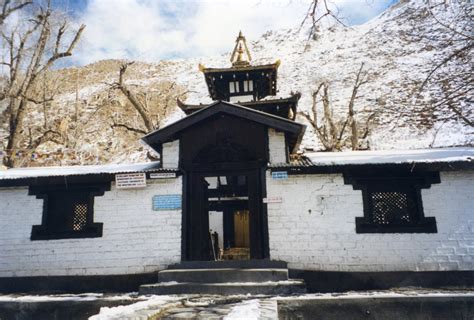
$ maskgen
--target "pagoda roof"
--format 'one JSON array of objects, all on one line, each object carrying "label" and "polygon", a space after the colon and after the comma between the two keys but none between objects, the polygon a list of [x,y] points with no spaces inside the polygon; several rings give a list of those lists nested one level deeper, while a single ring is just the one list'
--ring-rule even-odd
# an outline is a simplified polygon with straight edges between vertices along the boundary
[{"label": "pagoda roof", "polygon": [[205,74],[210,73],[221,73],[230,72],[251,71],[263,70],[272,69],[277,70],[280,65],[281,61],[277,60],[274,64],[256,65],[236,66],[232,66],[228,68],[207,68],[203,65],[199,63],[199,70]]},{"label": "pagoda roof", "polygon": [[[263,105],[268,105],[280,103],[297,103],[301,97],[301,93],[293,93],[291,96],[284,98],[269,99],[267,98],[260,100],[247,101],[243,102],[236,103],[241,106],[247,107]],[[177,103],[181,110],[187,114],[190,114],[197,111],[207,107],[213,103],[205,104],[187,104],[182,101],[177,97]]]}]

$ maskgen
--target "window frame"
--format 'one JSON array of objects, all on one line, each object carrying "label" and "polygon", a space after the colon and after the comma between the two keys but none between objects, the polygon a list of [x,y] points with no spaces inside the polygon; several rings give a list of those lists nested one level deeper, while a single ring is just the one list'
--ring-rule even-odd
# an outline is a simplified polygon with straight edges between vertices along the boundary
[{"label": "window frame", "polygon": [[247,92],[253,92],[253,80],[244,80],[243,83],[243,88],[244,88],[243,92],[249,93]]},{"label": "window frame", "polygon": [[[424,212],[421,191],[424,188],[430,188],[431,184],[440,182],[438,171],[420,174],[402,173],[395,174],[361,175],[344,174],[344,180],[345,184],[352,184],[354,190],[361,190],[363,199],[363,211],[364,217],[355,217],[356,233],[437,233],[436,217],[425,217]],[[408,212],[411,221],[407,223],[395,223],[381,224],[374,222],[373,202],[372,195],[376,192],[394,192],[407,194],[415,204],[415,212]]]},{"label": "window frame", "polygon": [[[31,240],[45,240],[102,237],[103,229],[103,223],[94,222],[94,198],[97,196],[102,196],[105,192],[110,190],[110,183],[94,183],[96,184],[72,185],[58,185],[36,186],[30,186],[29,191],[29,195],[35,195],[37,199],[43,199],[42,220],[40,225],[32,225]],[[79,230],[74,230],[74,220],[75,216],[74,209],[74,201],[78,199],[86,200],[87,209],[85,226]],[[59,214],[68,214],[63,219],[62,224],[56,223],[50,220],[58,217],[58,211],[57,212],[58,202],[54,204],[52,202],[58,195],[62,196],[58,206],[63,205],[64,211]]]},{"label": "window frame", "polygon": [[237,95],[241,93],[240,86],[240,82],[238,81],[230,81],[229,84],[229,94],[233,95]]}]

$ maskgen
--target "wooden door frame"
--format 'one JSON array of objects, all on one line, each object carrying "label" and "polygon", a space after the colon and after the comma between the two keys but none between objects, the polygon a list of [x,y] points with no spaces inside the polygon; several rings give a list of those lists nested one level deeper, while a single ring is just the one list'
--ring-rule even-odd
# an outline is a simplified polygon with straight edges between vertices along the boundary
[{"label": "wooden door frame", "polygon": [[[189,261],[188,244],[190,223],[191,205],[191,198],[190,193],[192,192],[190,182],[193,176],[199,176],[203,177],[210,176],[216,176],[247,175],[249,183],[249,209],[251,213],[249,224],[250,244],[251,259],[269,259],[269,246],[268,227],[267,206],[263,203],[263,199],[266,195],[266,168],[262,163],[254,162],[248,163],[233,163],[205,166],[198,166],[194,167],[189,170],[183,170],[183,202],[182,225],[182,242],[181,257],[182,261]],[[251,197],[252,188],[254,188],[255,196]]]}]

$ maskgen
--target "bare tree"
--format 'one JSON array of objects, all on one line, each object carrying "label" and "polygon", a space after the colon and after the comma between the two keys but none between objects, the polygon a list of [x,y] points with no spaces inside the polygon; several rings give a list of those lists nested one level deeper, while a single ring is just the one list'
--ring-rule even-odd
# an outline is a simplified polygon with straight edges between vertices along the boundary
[{"label": "bare tree", "polygon": [[[325,151],[341,151],[348,142],[353,150],[359,150],[361,141],[367,138],[370,130],[370,125],[375,116],[376,112],[371,112],[369,116],[365,119],[365,123],[363,126],[358,123],[355,116],[354,106],[357,98],[359,88],[363,85],[368,82],[367,72],[363,70],[364,64],[362,63],[356,75],[356,78],[348,104],[346,117],[342,118],[337,118],[334,114],[329,95],[329,84],[325,82],[320,83],[312,94],[312,115],[302,112],[299,113],[310,123],[318,139],[323,146]],[[322,105],[322,116],[320,120],[318,106],[320,97]]]},{"label": "bare tree", "polygon": [[[7,124],[6,153],[2,162],[8,167],[14,167],[16,163],[15,153],[21,149],[20,142],[25,137],[26,129],[23,124],[27,108],[29,103],[40,104],[51,101],[53,97],[35,97],[32,93],[34,87],[44,73],[48,71],[58,60],[72,55],[72,51],[78,42],[86,25],[81,25],[72,35],[71,40],[65,40],[68,27],[68,20],[64,20],[56,27],[50,2],[45,7],[39,6],[25,24],[8,31],[2,30],[1,35],[3,41],[6,45],[8,55],[5,61],[0,62],[9,69],[0,94],[0,101],[5,103],[6,107],[4,114]],[[46,130],[39,141],[43,142],[51,134]]]},{"label": "bare tree", "polygon": [[305,16],[301,23],[299,30],[301,30],[307,21],[309,20],[311,21],[311,25],[308,36],[308,41],[311,37],[316,41],[318,31],[319,33],[321,23],[323,19],[332,17],[336,22],[344,26],[346,26],[339,17],[337,12],[332,11],[329,7],[327,0],[312,0]]},{"label": "bare tree", "polygon": [[16,1],[12,2],[11,0],[3,0],[4,2],[3,1],[2,9],[0,13],[0,25],[2,25],[7,18],[14,12],[19,10],[28,5],[32,4],[32,1]]},{"label": "bare tree", "polygon": [[[154,92],[139,90],[132,91],[125,81],[124,77],[127,70],[134,62],[126,62],[120,68],[118,81],[109,85],[113,89],[118,89],[127,99],[140,117],[141,122],[137,127],[130,123],[121,122],[116,119],[112,119],[113,121],[112,128],[122,128],[129,131],[141,134],[146,134],[159,128],[162,122],[168,113],[175,104],[177,98],[188,92],[180,92],[175,82],[162,82],[157,90]],[[152,103],[159,104],[159,108],[152,108]]]},{"label": "bare tree", "polygon": [[[428,17],[428,25],[424,28],[425,32],[420,31],[411,35],[412,41],[424,42],[437,49],[431,60],[427,65],[426,76],[415,92],[419,114],[434,117],[443,123],[450,121],[459,121],[474,128],[474,111],[472,98],[474,91],[474,75],[472,71],[474,40],[474,24],[472,12],[473,8],[472,2],[468,0],[447,1],[443,0],[428,0],[422,12]],[[418,30],[419,26],[415,26],[414,30]],[[424,97],[432,97],[427,101]]]},{"label": "bare tree", "polygon": [[[132,105],[139,114],[143,121],[143,125],[144,125],[147,131],[145,132],[150,132],[156,129],[156,124],[151,117],[148,111],[147,100],[139,99],[127,86],[124,81],[124,76],[126,72],[128,67],[135,62],[129,62],[122,65],[119,71],[119,77],[118,82],[114,82],[112,85],[112,88],[120,90]],[[124,124],[120,124],[122,125],[118,125],[130,130],[134,130],[133,129],[128,127]],[[134,128],[135,131],[141,132],[137,130],[139,129]]]}]

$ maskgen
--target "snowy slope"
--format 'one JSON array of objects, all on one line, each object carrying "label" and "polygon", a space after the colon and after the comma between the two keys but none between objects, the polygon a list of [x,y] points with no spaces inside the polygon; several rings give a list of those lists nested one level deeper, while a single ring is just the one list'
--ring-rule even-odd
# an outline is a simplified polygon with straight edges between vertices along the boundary
[{"label": "snowy slope", "polygon": [[[445,53],[442,47],[435,47],[438,43],[422,41],[410,36],[417,31],[434,35],[443,31],[438,29],[431,16],[423,15],[425,5],[425,1],[414,0],[401,2],[366,24],[347,28],[340,26],[327,29],[315,40],[307,40],[306,32],[298,32],[298,28],[287,30],[269,31],[251,45],[256,64],[273,61],[278,58],[282,60],[279,72],[279,96],[289,95],[291,91],[298,91],[303,94],[299,104],[299,110],[309,112],[311,107],[311,93],[321,81],[328,81],[330,85],[330,94],[336,111],[341,116],[345,115],[356,72],[363,62],[371,80],[360,89],[355,108],[362,114],[376,109],[379,115],[376,127],[371,134],[369,144],[371,149],[390,149],[425,148],[429,146],[441,147],[463,145],[472,145],[474,141],[474,129],[458,121],[446,122],[440,129],[435,120],[429,121],[415,114],[409,114],[412,108],[414,112],[416,107],[409,94],[424,80],[432,65],[432,61]],[[193,89],[199,91],[189,99],[193,102],[206,100],[207,93],[202,78],[197,80],[193,69],[193,74],[181,75],[181,78],[193,83]],[[207,66],[228,66],[227,55],[216,59],[209,59],[201,61]],[[303,147],[320,148],[309,127],[303,143]],[[447,15],[443,18],[449,21],[451,10],[440,10],[436,14]],[[474,105],[465,106],[472,114]],[[400,108],[404,108],[404,116],[400,117]],[[197,87],[195,81],[201,81],[201,86]],[[436,138],[433,144],[434,135],[438,129]],[[436,94],[432,97],[426,97],[436,99]],[[298,121],[305,122],[302,117]]]},{"label": "snowy slope", "polygon": [[[311,93],[321,81],[328,81],[335,119],[345,117],[356,73],[363,61],[368,74],[369,82],[361,87],[355,104],[356,118],[362,122],[367,115],[376,112],[376,116],[366,143],[371,150],[408,149],[435,147],[466,146],[474,144],[474,128],[456,118],[444,107],[430,114],[418,112],[420,101],[413,98],[412,94],[423,80],[433,64],[449,51],[438,42],[417,36],[423,34],[429,34],[441,38],[449,36],[444,29],[438,26],[431,15],[426,12],[424,0],[403,0],[366,24],[351,27],[335,26],[322,29],[315,39],[308,40],[305,26],[299,31],[300,21],[295,20],[295,28],[286,30],[274,30],[266,32],[258,39],[248,39],[254,65],[281,60],[278,76],[278,96],[288,96],[293,90],[303,93],[298,110],[309,112],[311,108]],[[55,115],[62,118],[71,113],[72,104],[77,103],[75,87],[78,87],[77,95],[81,104],[81,120],[87,119],[87,126],[76,142],[68,146],[48,145],[43,146],[42,152],[74,149],[74,159],[67,156],[59,161],[50,160],[46,165],[112,162],[135,162],[145,160],[146,149],[137,141],[141,134],[111,130],[107,124],[113,115],[124,112],[120,119],[139,123],[137,115],[130,108],[126,109],[126,100],[116,92],[111,93],[107,84],[116,81],[121,60],[106,60],[79,68],[64,69],[57,72],[63,83],[61,94],[57,98],[58,110]],[[230,52],[220,56],[133,64],[127,74],[127,83],[138,90],[150,90],[163,81],[176,82],[186,93],[182,95],[188,103],[210,103],[203,75],[198,70],[198,64],[203,63],[207,67],[229,67]],[[321,146],[308,125],[301,149],[320,150]],[[436,13],[445,20],[454,19],[452,7],[438,7]],[[424,102],[439,99],[443,91],[435,87],[424,95]],[[185,115],[176,107],[161,124],[171,123]],[[30,121],[32,126],[41,122],[41,110],[32,111]],[[474,105],[468,103],[463,105],[463,112],[472,119],[474,112]],[[39,165],[41,161],[29,161],[23,165]],[[304,118],[300,116],[296,119],[305,124]],[[463,66],[451,65],[454,70]],[[233,48],[233,43],[229,43],[229,50]],[[450,1],[454,7],[457,1]]]}]

